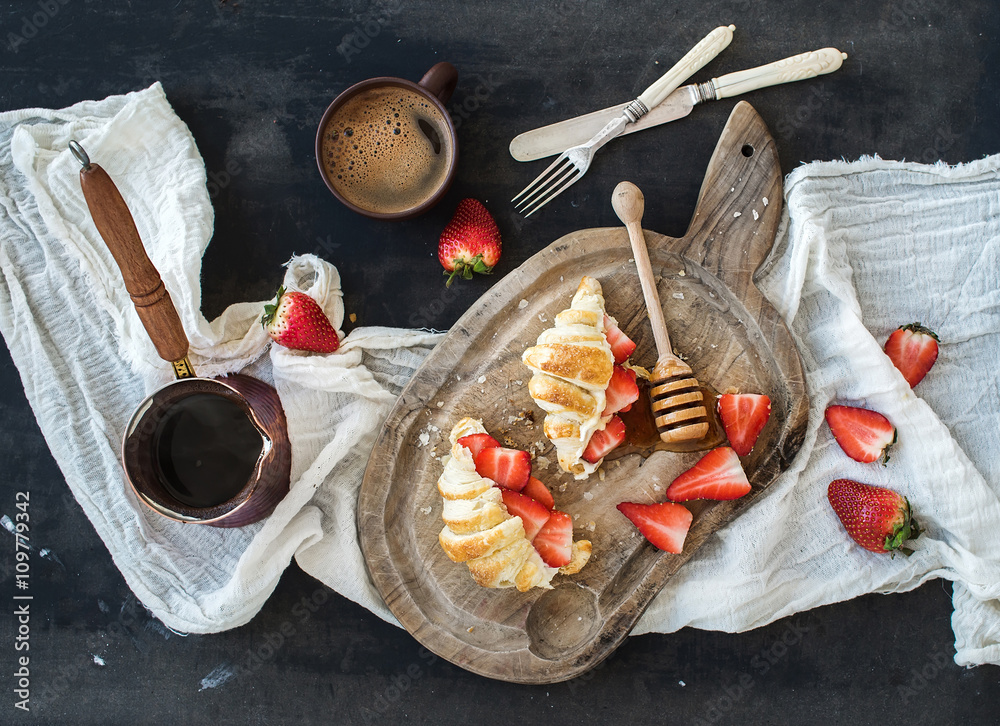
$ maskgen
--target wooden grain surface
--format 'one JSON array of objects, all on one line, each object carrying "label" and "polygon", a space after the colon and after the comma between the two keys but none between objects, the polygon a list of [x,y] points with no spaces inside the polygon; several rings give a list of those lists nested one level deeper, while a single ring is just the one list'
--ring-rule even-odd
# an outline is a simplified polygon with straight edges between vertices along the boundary
[{"label": "wooden grain surface", "polygon": [[[602,281],[608,311],[638,345],[632,361],[651,367],[657,357],[625,228],[579,230],[557,240],[504,278],[465,313],[412,379],[389,416],[370,459],[359,498],[359,534],[371,577],[395,616],[426,648],[473,672],[513,682],[544,683],[568,679],[596,665],[620,643],[667,580],[717,530],[744,509],[789,465],[801,445],[807,418],[807,396],[799,357],[783,321],[753,285],[753,274],[770,251],[781,215],[781,176],[773,140],[758,114],[745,101],[735,107],[711,159],[688,234],[677,240],[646,230],[651,263],[676,351],[689,362],[699,379],[720,391],[731,388],[770,395],[773,413],[754,450],[743,462],[753,490],[736,502],[692,502],[695,517],[682,554],[673,556],[651,547],[614,508],[620,501],[662,501],[664,488],[701,455],[658,451],[647,457],[627,450],[603,465],[605,475],[578,482],[559,471],[553,449],[542,433],[542,417],[527,393],[528,372],[519,356],[566,306],[584,273]],[[452,425],[465,415],[482,419],[488,431],[508,445],[536,451],[535,473],[555,491],[556,506],[574,517],[575,537],[591,539],[595,555],[579,575],[555,578],[552,591],[487,590],[474,584],[465,567],[447,560],[436,539],[441,527],[441,500],[435,485]],[[656,204],[655,190],[646,190],[647,206]]]},{"label": "wooden grain surface", "polygon": [[169,362],[182,361],[188,354],[189,342],[177,312],[158,272],[148,257],[128,206],[114,182],[105,170],[95,163],[80,171],[81,186],[94,223],[120,269],[126,288],[130,295],[140,320],[150,337],[160,357]]}]

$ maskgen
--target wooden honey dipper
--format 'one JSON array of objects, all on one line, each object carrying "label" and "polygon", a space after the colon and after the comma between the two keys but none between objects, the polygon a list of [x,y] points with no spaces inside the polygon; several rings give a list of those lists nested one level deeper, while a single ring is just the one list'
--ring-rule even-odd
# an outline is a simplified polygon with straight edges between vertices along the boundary
[{"label": "wooden honey dipper", "polygon": [[673,443],[703,439],[709,428],[703,394],[690,366],[673,353],[641,225],[644,208],[644,198],[642,193],[632,182],[622,181],[613,190],[612,205],[617,215],[627,229],[658,354],[658,359],[652,373],[652,410],[656,426],[662,440],[666,443]]}]

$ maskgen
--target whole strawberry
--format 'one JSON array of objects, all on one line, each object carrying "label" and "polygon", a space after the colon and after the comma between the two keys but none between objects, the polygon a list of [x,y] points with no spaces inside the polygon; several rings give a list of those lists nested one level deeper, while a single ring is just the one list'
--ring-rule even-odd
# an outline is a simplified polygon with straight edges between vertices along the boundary
[{"label": "whole strawberry", "polygon": [[896,368],[900,371],[912,388],[920,382],[934,364],[938,356],[939,338],[934,332],[918,322],[902,326],[892,333],[886,342],[884,349]]},{"label": "whole strawberry", "polygon": [[438,256],[448,278],[446,285],[449,287],[456,275],[465,279],[472,279],[474,273],[489,274],[499,260],[501,252],[501,240],[499,230],[492,216],[479,201],[469,198],[461,201],[453,217],[441,234],[438,247]]},{"label": "whole strawberry", "polygon": [[912,519],[910,505],[906,498],[891,490],[846,479],[837,479],[828,486],[828,498],[832,507],[850,536],[861,546],[873,552],[882,553],[899,551],[908,557],[913,551],[902,546],[907,540],[918,538],[920,531],[917,522]]},{"label": "whole strawberry", "polygon": [[295,291],[287,291],[281,286],[274,302],[265,305],[261,323],[273,341],[287,348],[322,353],[330,353],[338,350],[340,340],[335,329],[317,302],[307,294]]}]

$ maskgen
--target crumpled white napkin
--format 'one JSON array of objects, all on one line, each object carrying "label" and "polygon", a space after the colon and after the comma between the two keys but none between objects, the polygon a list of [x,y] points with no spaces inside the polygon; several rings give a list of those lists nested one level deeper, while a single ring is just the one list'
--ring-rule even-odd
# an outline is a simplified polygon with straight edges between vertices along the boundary
[{"label": "crumpled white napkin", "polygon": [[[270,346],[258,321],[264,302],[234,304],[210,324],[200,313],[200,267],[214,224],[204,165],[192,137],[157,85],[143,91],[57,111],[34,109],[0,114],[0,325],[40,427],[70,487],[138,598],[169,627],[186,632],[214,632],[244,624],[261,608],[293,555],[301,559],[304,568],[348,597],[388,618],[387,610],[367,578],[356,537],[353,514],[361,477],[376,433],[399,391],[441,335],[388,328],[356,328],[332,356],[307,356]],[[172,378],[168,365],[159,359],[135,313],[117,268],[91,220],[79,184],[79,163],[66,151],[69,139],[77,139],[114,180],[131,209],[141,238],[175,303],[191,343],[191,361],[201,376],[242,370],[275,386],[285,409],[292,448],[291,491],[265,521],[235,530],[178,524],[154,514],[138,502],[127,485],[119,459],[121,435],[133,408],[150,392]],[[284,286],[314,295],[339,330],[344,318],[339,275],[333,266],[310,254],[293,258],[284,274]]]},{"label": "crumpled white napkin", "polygon": [[[378,429],[393,400],[439,336],[419,331],[364,328],[353,331],[337,354],[309,357],[270,347],[256,322],[262,303],[237,303],[211,324],[200,315],[200,261],[213,229],[204,166],[188,130],[172,112],[158,84],[144,91],[60,110],[25,110],[0,115],[0,325],[42,430],[73,491],[138,598],[171,628],[208,633],[242,625],[261,607],[291,557],[321,581],[389,621],[393,619],[368,580],[356,537],[355,506],[360,479]],[[656,599],[634,632],[669,632],[685,626],[743,631],[805,609],[873,591],[901,591],[938,576],[954,580],[956,659],[961,664],[1000,663],[1000,559],[995,550],[1000,488],[1000,398],[994,361],[1000,349],[1000,295],[996,283],[1000,225],[1000,156],[958,167],[932,167],[870,159],[856,162],[803,165],[786,180],[787,216],[761,287],[789,322],[805,362],[813,410],[801,455],[763,499],[707,543]],[[292,491],[266,522],[236,530],[178,525],[148,513],[127,490],[117,455],[122,429],[136,402],[170,377],[139,324],[111,259],[89,219],[77,179],[79,167],[65,149],[69,138],[77,138],[115,180],[134,213],[139,231],[182,316],[197,371],[209,376],[242,368],[276,386],[286,410],[293,449]],[[850,543],[824,498],[828,482],[842,476],[892,487],[908,495],[926,531],[910,559],[875,556]],[[859,402],[881,410],[900,428],[900,442],[888,467],[855,464],[839,451],[821,417],[830,400]],[[944,342],[938,365],[913,392],[881,352],[881,343],[897,325],[918,320],[939,331]],[[339,328],[343,315],[337,270],[311,255],[291,261],[284,283],[315,295]]]},{"label": "crumpled white napkin", "polygon": [[[757,284],[790,326],[805,367],[811,406],[805,442],[793,465],[750,510],[711,539],[661,592],[633,632],[669,632],[686,626],[741,632],[793,613],[870,592],[900,592],[939,576],[954,581],[954,628],[958,664],[1000,663],[1000,396],[997,361],[1000,352],[1000,155],[956,167],[864,159],[854,163],[822,162],[800,167],[786,178],[784,220],[769,265]],[[850,542],[826,499],[827,486],[835,478],[848,478],[893,489],[907,496],[925,533],[915,542],[912,558],[874,555]],[[840,450],[824,421],[824,408],[836,401],[878,409],[897,426],[899,439],[887,467],[853,462]],[[881,348],[898,325],[920,321],[941,335],[939,362],[912,391]]]}]

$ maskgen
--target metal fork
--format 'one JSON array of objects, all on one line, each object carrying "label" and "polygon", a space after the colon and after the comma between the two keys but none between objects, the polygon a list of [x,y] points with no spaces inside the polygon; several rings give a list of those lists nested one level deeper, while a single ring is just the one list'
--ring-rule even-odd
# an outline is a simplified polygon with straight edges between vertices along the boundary
[{"label": "metal fork", "polygon": [[582,177],[588,169],[596,152],[608,142],[622,133],[627,124],[635,122],[662,101],[690,76],[718,55],[731,42],[735,25],[717,27],[703,39],[678,62],[634,100],[625,107],[622,115],[612,120],[591,139],[586,143],[566,149],[557,159],[523,190],[511,200],[515,205],[515,209],[527,217],[537,211]]}]

